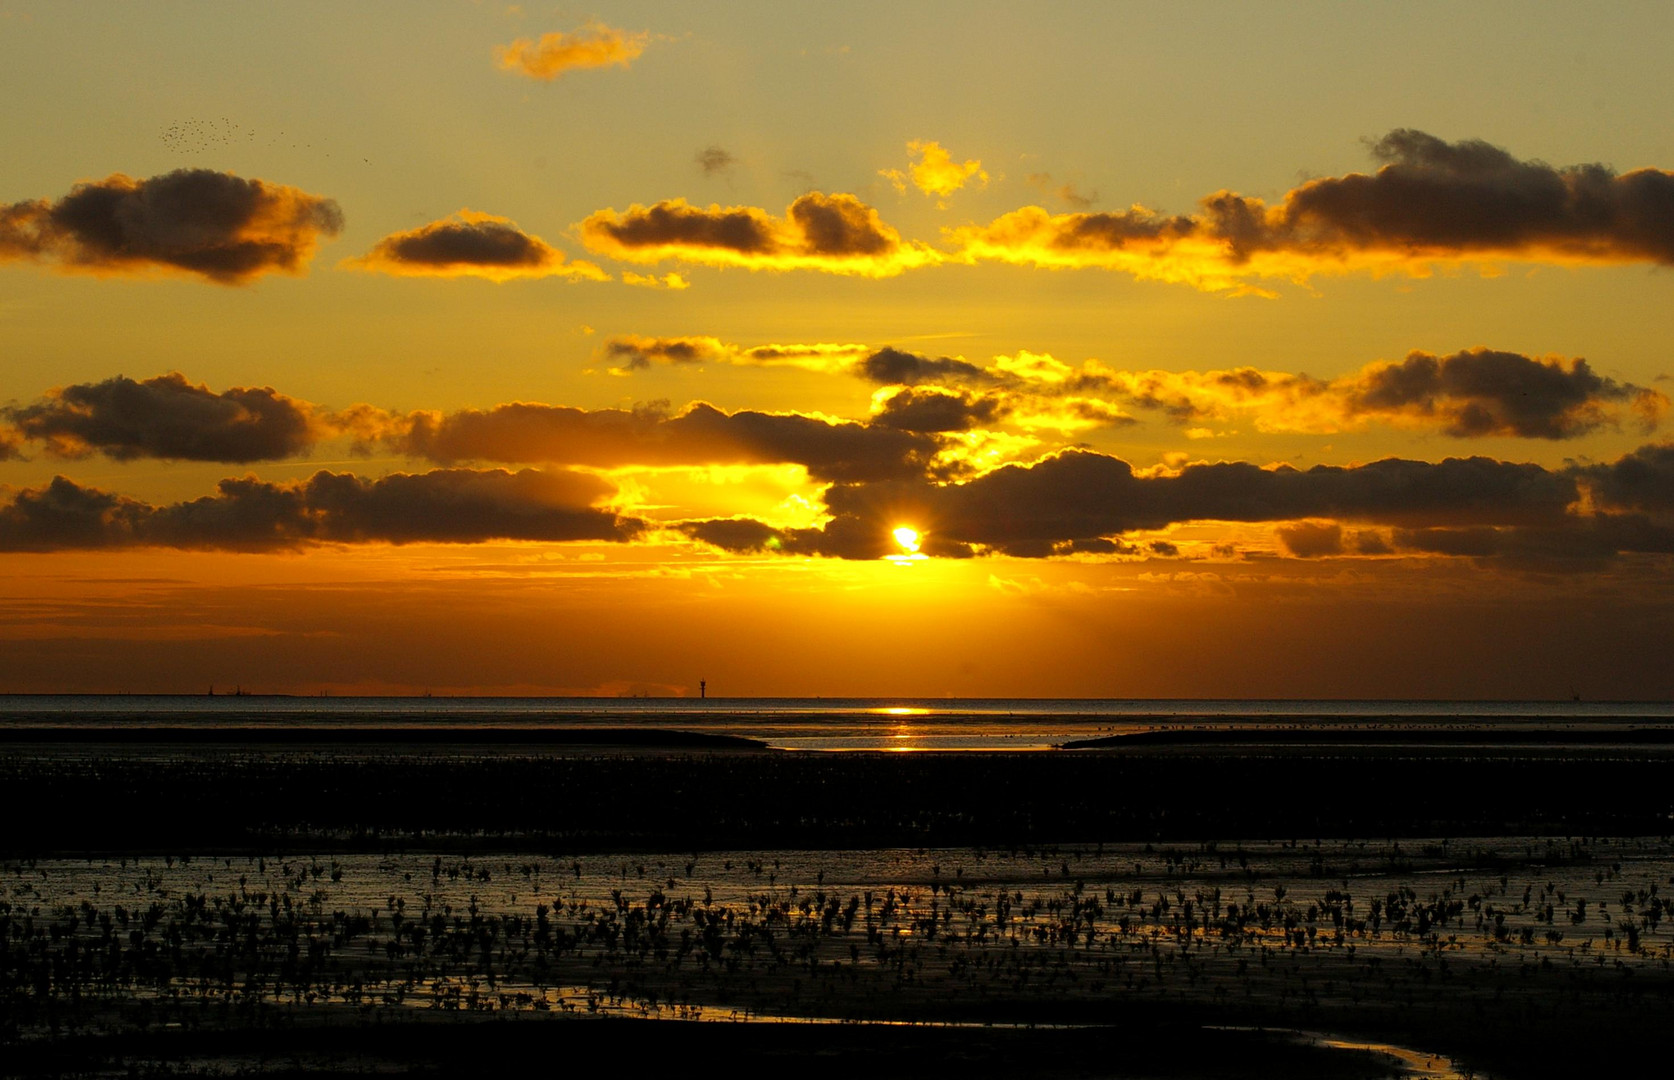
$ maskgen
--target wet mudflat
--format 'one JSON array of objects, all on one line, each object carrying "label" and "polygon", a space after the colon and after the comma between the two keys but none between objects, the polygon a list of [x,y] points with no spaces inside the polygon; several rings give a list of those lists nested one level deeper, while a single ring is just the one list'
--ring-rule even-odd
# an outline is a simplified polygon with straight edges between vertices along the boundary
[{"label": "wet mudflat", "polygon": [[[0,990],[10,1071],[44,1073],[118,1066],[154,1071],[470,1070],[459,1045],[542,1058],[623,1043],[672,1066],[701,1045],[749,1064],[808,1059],[894,1075],[957,1060],[966,1072],[1125,1076],[1573,1076],[1601,1053],[1651,1044],[1674,992],[1674,846],[1666,839],[1669,793],[1667,760],[1607,750],[1590,757],[1447,750],[1360,754],[1161,752],[1139,755],[530,754],[511,752],[114,751],[82,747],[10,755],[6,821],[43,823],[10,830],[0,872]],[[82,807],[95,788],[130,793],[132,815]],[[1441,829],[1370,831],[1394,818]]]}]

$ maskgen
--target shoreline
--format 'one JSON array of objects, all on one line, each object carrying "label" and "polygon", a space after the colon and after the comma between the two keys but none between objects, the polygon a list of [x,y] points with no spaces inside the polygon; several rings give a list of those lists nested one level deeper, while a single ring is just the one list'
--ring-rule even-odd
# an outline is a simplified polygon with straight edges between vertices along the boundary
[{"label": "shoreline", "polygon": [[474,725],[467,727],[372,725],[217,725],[209,723],[187,726],[140,724],[129,726],[85,722],[76,724],[0,727],[0,744],[203,744],[207,745],[282,744],[354,745],[365,744],[440,745],[468,747],[474,745],[500,746],[510,744],[587,748],[726,750],[767,750],[765,741],[736,735],[657,728],[587,727],[564,728],[527,726],[503,727]]}]

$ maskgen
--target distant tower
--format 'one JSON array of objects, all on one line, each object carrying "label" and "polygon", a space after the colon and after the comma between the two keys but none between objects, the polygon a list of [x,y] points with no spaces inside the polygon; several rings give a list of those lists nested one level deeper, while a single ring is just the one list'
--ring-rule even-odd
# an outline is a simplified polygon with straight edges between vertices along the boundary
[{"label": "distant tower", "polygon": [[706,680],[700,679],[700,699],[706,699]]}]

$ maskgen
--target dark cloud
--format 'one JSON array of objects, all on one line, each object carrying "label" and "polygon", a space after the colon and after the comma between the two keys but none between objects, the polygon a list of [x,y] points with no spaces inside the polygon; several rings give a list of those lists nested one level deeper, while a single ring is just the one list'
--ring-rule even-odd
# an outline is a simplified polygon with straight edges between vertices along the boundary
[{"label": "dark cloud", "polygon": [[44,551],[129,546],[136,542],[135,537],[153,510],[147,505],[127,498],[82,487],[59,475],[43,488],[16,491],[10,503],[0,507],[0,551]]},{"label": "dark cloud", "polygon": [[1514,259],[1565,262],[1674,264],[1674,173],[1647,168],[1621,174],[1600,163],[1559,167],[1519,158],[1476,138],[1451,143],[1420,131],[1398,128],[1372,144],[1378,171],[1312,180],[1288,192],[1278,206],[1224,190],[1202,199],[1197,215],[1165,216],[1140,207],[1118,212],[1051,215],[1039,207],[1022,208],[985,225],[951,231],[965,261],[992,259],[1046,266],[1102,266],[1149,278],[1186,282],[1207,289],[1245,288],[1248,277],[1306,278],[1313,273],[1383,267],[1418,269],[1433,261]]},{"label": "dark cloud", "polygon": [[750,519],[710,519],[680,523],[679,529],[693,538],[721,549],[740,553],[774,551],[782,547],[777,530],[760,522]]},{"label": "dark cloud", "polygon": [[645,523],[593,505],[614,493],[614,487],[594,475],[565,471],[444,469],[422,474],[397,474],[375,479],[321,471],[303,482],[280,484],[250,478],[222,480],[215,495],[161,507],[88,488],[59,477],[43,488],[20,491],[0,511],[0,551],[37,551],[154,546],[199,550],[271,551],[328,543],[473,543],[494,540],[629,540],[645,529]]},{"label": "dark cloud", "polygon": [[607,281],[609,276],[593,264],[585,262],[565,263],[565,256],[536,236],[525,233],[507,218],[465,210],[452,217],[384,238],[368,254],[345,265],[400,276],[475,276],[497,280],[558,275]]},{"label": "dark cloud", "polygon": [[1007,403],[995,396],[962,391],[923,387],[907,387],[885,399],[871,421],[874,425],[914,432],[945,432],[960,431],[993,424],[1003,418],[1009,410]]},{"label": "dark cloud", "polygon": [[[1158,411],[1177,424],[1215,422],[1251,413],[1262,430],[1332,432],[1378,423],[1397,427],[1438,429],[1451,437],[1574,438],[1608,426],[1653,430],[1670,405],[1663,392],[1601,377],[1583,359],[1537,358],[1479,347],[1445,355],[1413,350],[1401,363],[1371,363],[1357,372],[1329,381],[1302,374],[1263,371],[1250,367],[1205,371],[1119,371],[1091,362],[1076,370],[1060,364],[1058,382],[1021,378],[1017,369],[983,368],[987,377],[1037,394],[1083,394]],[[953,381],[969,383],[975,380],[961,371]]]},{"label": "dark cloud", "polygon": [[1055,243],[1065,251],[1083,248],[1102,249],[1120,249],[1136,242],[1151,243],[1188,238],[1198,231],[1198,224],[1188,216],[1158,216],[1142,209],[1131,210],[1091,213],[1076,215]]},{"label": "dark cloud", "polygon": [[881,256],[894,251],[900,244],[899,234],[880,222],[876,211],[852,196],[838,195],[823,197],[811,194],[800,197],[791,204],[787,215],[802,234],[804,248],[808,253],[840,258]]},{"label": "dark cloud", "polygon": [[696,207],[679,198],[647,206],[636,204],[621,214],[610,208],[591,215],[577,226],[588,249],[625,261],[651,263],[672,259],[757,270],[811,269],[878,277],[891,276],[908,268],[937,261],[938,256],[925,246],[903,242],[898,232],[881,220],[876,210],[851,195],[810,192],[792,202],[782,220],[756,207]]},{"label": "dark cloud", "polygon": [[406,454],[446,464],[461,461],[543,462],[605,468],[633,465],[679,465],[761,463],[802,464],[815,479],[853,482],[922,475],[940,444],[929,435],[851,422],[831,423],[807,416],[744,411],[728,414],[701,402],[672,417],[660,409],[586,411],[574,408],[520,403],[498,406],[488,411],[467,410],[451,414],[417,413],[393,421],[384,441]]},{"label": "dark cloud", "polygon": [[541,265],[550,257],[543,243],[504,222],[436,222],[412,232],[389,238],[379,247],[385,247],[390,257],[399,261],[437,266],[457,264],[510,267],[532,267]]},{"label": "dark cloud", "polygon": [[1590,490],[1594,501],[1603,507],[1660,514],[1674,512],[1674,442],[1644,446],[1612,463],[1577,467],[1575,473]]},{"label": "dark cloud", "polygon": [[1299,522],[1294,524],[1279,526],[1275,532],[1282,545],[1293,555],[1302,558],[1309,558],[1339,555],[1344,551],[1344,538],[1342,526],[1333,523],[1315,522]]},{"label": "dark cloud", "polygon": [[[729,414],[699,402],[672,416],[664,402],[634,410],[590,410],[531,403],[510,403],[482,411],[392,413],[364,404],[336,413],[267,388],[235,388],[218,393],[172,373],[138,382],[123,376],[59,389],[32,405],[0,408],[0,456],[15,455],[18,437],[39,443],[54,457],[79,458],[97,454],[124,461],[142,458],[246,463],[304,456],[322,440],[350,435],[361,450],[379,443],[406,455],[448,465],[462,462],[545,463],[602,468],[642,465],[801,464],[818,480],[855,482],[924,475],[941,444],[931,433],[897,425],[825,420],[810,416],[742,411]],[[664,346],[678,353],[678,341]]]},{"label": "dark cloud", "polygon": [[1567,363],[1558,359],[1537,360],[1519,354],[1478,348],[1444,356],[1415,351],[1399,364],[1374,365],[1347,382],[1333,385],[1349,413],[1438,419],[1445,434],[1460,437],[1503,435],[1565,440],[1620,421],[1619,405],[1626,405],[1645,428],[1653,427],[1669,403],[1662,393],[1597,376],[1583,358]]},{"label": "dark cloud", "polygon": [[1520,161],[1502,149],[1475,138],[1452,144],[1420,131],[1398,128],[1373,144],[1373,155],[1385,164],[1373,175],[1356,174],[1312,181],[1292,191],[1268,218],[1264,232],[1251,237],[1226,234],[1240,251],[1250,244],[1336,250],[1372,247],[1433,252],[1540,252],[1598,260],[1674,262],[1674,174],[1646,168],[1622,175],[1599,163],[1556,168],[1539,161]]},{"label": "dark cloud", "polygon": [[1063,555],[1085,554],[1090,555],[1132,555],[1139,554],[1138,547],[1125,541],[1102,538],[1093,538],[1066,542],[1055,545],[1054,554]]},{"label": "dark cloud", "polygon": [[1549,526],[1478,527],[1454,529],[1396,529],[1390,537],[1398,551],[1495,561],[1531,571],[1564,573],[1600,569],[1624,553],[1660,555],[1674,554],[1674,529],[1641,515],[1590,515]]},{"label": "dark cloud", "polygon": [[600,346],[599,357],[613,364],[612,370],[619,374],[648,368],[657,363],[676,365],[707,363],[768,367],[794,367],[825,372],[846,370],[868,351],[863,345],[824,343],[802,344],[769,344],[747,347],[726,343],[712,336],[655,337],[629,334],[609,338]]},{"label": "dark cloud", "polygon": [[738,159],[722,147],[713,144],[696,153],[694,161],[706,177],[729,172],[737,165]]},{"label": "dark cloud", "polygon": [[1458,529],[1398,529],[1391,534],[1394,545],[1401,550],[1455,556],[1485,557],[1497,554],[1501,546],[1501,532],[1489,526]]},{"label": "dark cloud", "polygon": [[701,252],[712,249],[740,256],[769,256],[780,250],[775,221],[763,211],[748,207],[702,209],[676,199],[644,207],[636,205],[620,216],[608,210],[581,223],[590,248],[612,254],[619,250],[630,254],[641,250],[686,249]]},{"label": "dark cloud", "polygon": [[[961,358],[926,356],[887,346],[858,357],[863,347],[852,345],[773,345],[744,349],[710,337],[653,338],[628,335],[607,340],[600,353],[622,373],[661,363],[792,364],[813,370],[847,372],[879,385],[985,392],[989,401],[1003,404],[988,420],[1007,412],[1063,428],[1133,424],[1123,405],[1158,411],[1177,424],[1204,424],[1252,413],[1262,430],[1330,433],[1373,424],[1436,430],[1456,438],[1502,437],[1568,439],[1608,427],[1653,430],[1670,407],[1665,393],[1598,375],[1584,359],[1542,358],[1478,347],[1443,355],[1415,350],[1397,363],[1377,362],[1334,380],[1246,367],[1206,371],[1118,371],[1091,360],[1075,368],[1047,356],[1021,352],[984,367]],[[930,398],[921,395],[901,401],[897,409]]]},{"label": "dark cloud", "polygon": [[334,237],[344,226],[338,203],[291,187],[204,169],[188,169],[138,181],[118,173],[100,181],[81,183],[56,202],[41,200],[0,206],[0,258],[49,261],[65,269],[102,274],[140,274],[161,269],[185,272],[225,284],[240,284],[269,272],[300,273],[322,237]]},{"label": "dark cloud", "polygon": [[995,384],[996,378],[983,368],[962,359],[926,357],[886,346],[867,356],[856,369],[861,376],[880,385],[916,385],[924,383],[985,386]]},{"label": "dark cloud", "polygon": [[[1367,556],[1390,555],[1394,550],[1381,529],[1348,530],[1333,522],[1304,521],[1277,526],[1274,534],[1286,551],[1297,558],[1321,558],[1352,554]],[[1482,530],[1463,529],[1459,530],[1432,530],[1462,533]]]},{"label": "dark cloud", "polygon": [[783,551],[869,559],[889,552],[889,531],[904,522],[921,529],[928,554],[968,554],[979,549],[1028,556],[1052,553],[1059,545],[1100,539],[1192,521],[1286,522],[1315,519],[1416,528],[1561,524],[1578,491],[1574,479],[1533,466],[1482,458],[1450,459],[1435,463],[1390,459],[1356,467],[1318,466],[1304,471],[1286,467],[1264,469],[1245,463],[1196,464],[1169,475],[1139,476],[1121,459],[1084,451],[1069,451],[1030,465],[1008,465],[961,484],[897,481],[832,486],[825,498],[832,520],[823,528],[781,532]]},{"label": "dark cloud", "polygon": [[1352,541],[1353,548],[1358,554],[1368,556],[1393,555],[1393,549],[1388,541],[1378,530],[1363,530],[1353,534]]},{"label": "dark cloud", "polygon": [[306,453],[322,434],[322,425],[314,407],[266,387],[230,389],[219,393],[189,382],[183,374],[172,373],[138,382],[123,376],[57,389],[36,404],[0,409],[0,415],[22,437],[44,444],[47,452],[57,457],[78,458],[97,453],[118,460],[148,458],[245,463],[286,458]]},{"label": "dark cloud", "polygon": [[602,357],[630,370],[648,369],[655,362],[674,364],[694,364],[725,359],[726,348],[718,339],[705,337],[646,338],[634,334],[605,340],[599,351]]}]

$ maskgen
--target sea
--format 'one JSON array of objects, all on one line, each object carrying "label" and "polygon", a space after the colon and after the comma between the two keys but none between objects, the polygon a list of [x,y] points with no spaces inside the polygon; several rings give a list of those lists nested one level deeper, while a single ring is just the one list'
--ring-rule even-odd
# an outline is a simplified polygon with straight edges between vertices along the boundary
[{"label": "sea", "polygon": [[0,695],[0,738],[9,729],[63,728],[66,737],[109,728],[233,729],[337,732],[365,728],[387,734],[403,729],[457,731],[463,743],[484,732],[608,729],[637,732],[678,731],[749,738],[786,751],[1046,751],[1071,741],[1163,730],[1317,730],[1321,732],[1393,727],[1416,731],[1521,729],[1610,732],[1615,729],[1674,726],[1674,702],[1102,699],[533,697],[205,695]]}]

